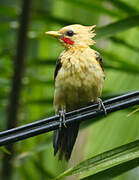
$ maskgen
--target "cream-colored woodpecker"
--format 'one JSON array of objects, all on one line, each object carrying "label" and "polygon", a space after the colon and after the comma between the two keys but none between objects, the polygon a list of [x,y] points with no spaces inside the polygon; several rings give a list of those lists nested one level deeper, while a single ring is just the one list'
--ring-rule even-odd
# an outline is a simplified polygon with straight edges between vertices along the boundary
[{"label": "cream-colored woodpecker", "polygon": [[94,31],[95,25],[91,26],[85,26],[76,24],[74,25],[70,25],[63,28],[58,31],[52,31],[46,32],[46,34],[52,36],[56,37],[59,41],[65,48],[65,49],[61,54],[56,64],[55,75],[54,73],[55,84],[54,103],[55,113],[60,115],[61,127],[54,131],[53,143],[54,151],[54,156],[59,150],[59,159],[61,160],[64,155],[66,160],[69,160],[71,155],[72,150],[75,143],[79,128],[79,122],[75,122],[70,125],[66,126],[65,113],[85,106],[86,106],[91,102],[97,102],[99,105],[99,109],[104,106],[100,98],[99,98],[101,94],[104,82],[104,77],[105,77],[102,65],[102,59],[97,51],[90,48],[90,45],[94,45],[94,40],[92,39],[95,35]]}]

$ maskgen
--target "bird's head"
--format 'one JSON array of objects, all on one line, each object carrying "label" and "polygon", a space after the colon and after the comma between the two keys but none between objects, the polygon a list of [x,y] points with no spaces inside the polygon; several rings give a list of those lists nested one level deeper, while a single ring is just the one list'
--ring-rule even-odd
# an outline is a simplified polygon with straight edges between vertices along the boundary
[{"label": "bird's head", "polygon": [[71,25],[64,27],[58,31],[49,31],[45,33],[48,35],[56,37],[66,48],[67,48],[78,46],[87,46],[92,45],[94,44],[94,40],[92,38],[95,36],[94,29],[96,25],[89,26],[85,26],[76,24],[72,25]]}]

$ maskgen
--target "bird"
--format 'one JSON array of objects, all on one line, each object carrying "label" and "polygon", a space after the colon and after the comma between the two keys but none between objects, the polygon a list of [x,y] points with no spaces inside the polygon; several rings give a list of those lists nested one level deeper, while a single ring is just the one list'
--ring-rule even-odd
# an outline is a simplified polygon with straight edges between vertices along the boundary
[{"label": "bird", "polygon": [[98,103],[98,110],[103,109],[106,114],[105,106],[100,98],[101,95],[105,77],[104,70],[102,64],[102,59],[99,53],[90,47],[96,42],[92,39],[96,35],[94,32],[96,25],[86,26],[78,24],[72,24],[74,25],[69,25],[62,28],[58,31],[51,31],[45,32],[47,35],[55,37],[64,47],[63,51],[60,55],[56,63],[56,66],[54,74],[55,87],[54,96],[54,105],[55,113],[60,115],[60,127],[54,131],[53,140],[54,156],[59,152],[59,160],[63,160],[63,156],[67,162],[70,158],[78,133],[80,124],[79,122],[75,122],[67,126],[66,121],[65,114],[70,111],[87,106],[90,103]]}]

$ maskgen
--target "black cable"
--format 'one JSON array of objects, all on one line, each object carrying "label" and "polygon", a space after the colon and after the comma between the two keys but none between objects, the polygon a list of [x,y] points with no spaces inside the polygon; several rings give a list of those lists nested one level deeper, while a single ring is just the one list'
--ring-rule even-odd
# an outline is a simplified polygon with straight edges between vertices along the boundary
[{"label": "black cable", "polygon": [[[8,130],[4,131],[0,133],[0,146],[11,143],[15,142],[34,136],[47,132],[54,130],[58,128],[60,123],[58,120],[59,120],[59,116],[58,115],[45,119],[41,120],[22,126]],[[129,107],[135,105],[139,105],[139,91],[135,91],[126,94],[109,99],[103,102],[105,106],[106,110],[108,114],[115,111]],[[67,126],[73,122],[75,121],[79,121],[80,122],[94,118],[99,116],[104,115],[104,114],[103,110],[96,111],[95,109],[96,109],[98,105],[96,104],[76,110],[72,111],[73,112],[66,113],[66,124]],[[91,122],[95,122],[95,118],[94,120]]]},{"label": "black cable", "polygon": [[[59,118],[59,116],[54,116],[49,118],[48,118],[33,122],[34,123],[30,123],[26,125],[25,125],[12,129],[7,130],[2,132],[0,132],[0,137],[4,135],[7,135],[12,133],[13,132],[15,133],[16,132],[30,128],[33,128],[43,124],[43,123],[45,124],[53,121],[57,121]],[[108,100],[103,101],[104,105],[112,104],[110,103],[116,102],[120,100],[122,100],[139,95],[139,91],[133,91],[135,92],[126,93],[128,94],[123,94],[123,95],[108,99]],[[76,110],[75,110],[71,112],[66,113],[66,117],[68,117],[81,113],[91,110],[96,109],[98,105],[96,104],[94,104],[89,106]]]}]

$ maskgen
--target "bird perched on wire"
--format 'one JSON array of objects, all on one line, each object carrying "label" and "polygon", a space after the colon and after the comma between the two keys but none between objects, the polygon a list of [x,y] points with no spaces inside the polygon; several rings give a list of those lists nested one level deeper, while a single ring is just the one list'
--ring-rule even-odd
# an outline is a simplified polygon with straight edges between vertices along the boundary
[{"label": "bird perched on wire", "polygon": [[86,26],[75,24],[74,25],[70,25],[63,28],[58,31],[52,31],[46,32],[46,34],[52,36],[56,37],[59,41],[65,48],[65,49],[61,54],[57,61],[54,75],[55,83],[54,104],[55,112],[60,115],[60,128],[54,131],[53,143],[54,151],[54,156],[59,150],[59,159],[61,160],[64,156],[66,160],[69,160],[71,155],[72,150],[75,143],[79,128],[79,122],[75,122],[70,125],[66,126],[65,113],[88,105],[91,102],[97,102],[99,110],[102,106],[105,111],[105,108],[99,96],[101,95],[102,89],[104,82],[104,73],[102,65],[102,59],[97,51],[90,48],[90,45],[94,45],[94,40],[92,39],[95,35],[94,31],[95,25],[90,26]]}]

